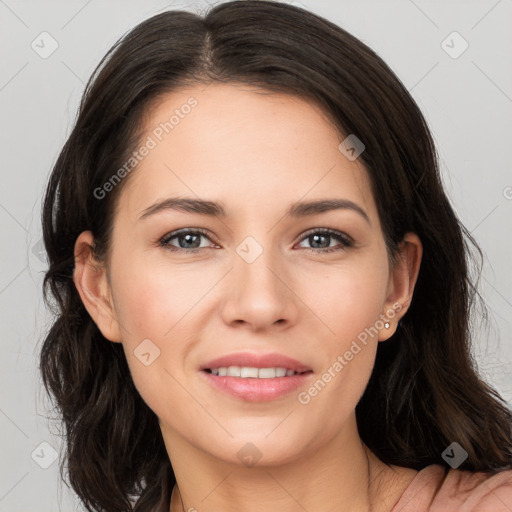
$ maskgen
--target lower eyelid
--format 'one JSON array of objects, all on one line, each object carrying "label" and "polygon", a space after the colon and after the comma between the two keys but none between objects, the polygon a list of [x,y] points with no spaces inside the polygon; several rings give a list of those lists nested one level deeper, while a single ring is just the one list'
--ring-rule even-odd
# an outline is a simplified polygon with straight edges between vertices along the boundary
[{"label": "lower eyelid", "polygon": [[328,230],[316,229],[318,230],[308,232],[300,238],[299,242],[306,240],[310,237],[314,235],[321,235],[332,238],[336,240],[341,244],[347,247],[353,245],[354,243],[353,239],[349,236],[341,232],[336,231],[332,230]]},{"label": "lower eyelid", "polygon": [[[318,249],[309,247],[300,247],[303,249],[321,254],[346,249],[354,245],[353,239],[347,235],[341,232],[319,228],[319,229],[308,232],[301,237],[297,243],[299,244],[316,234],[327,236],[336,239],[339,244],[332,247],[323,248]],[[200,235],[201,237],[210,241],[212,245],[218,245],[212,238],[210,234],[200,229],[187,229],[176,232],[172,232],[159,239],[160,246],[173,251],[188,253],[198,252],[203,249],[214,248],[212,247],[182,248],[170,244],[170,241],[189,234],[193,234]]]},{"label": "lower eyelid", "polygon": [[192,234],[199,235],[203,238],[209,240],[213,244],[215,244],[210,235],[206,233],[196,229],[195,230],[189,229],[191,230],[181,230],[177,232],[172,232],[159,239],[159,244],[163,247],[170,247],[179,251],[196,251],[207,247],[201,247],[189,249],[177,247],[170,244],[170,241],[179,238],[180,236],[184,236],[188,234]]}]

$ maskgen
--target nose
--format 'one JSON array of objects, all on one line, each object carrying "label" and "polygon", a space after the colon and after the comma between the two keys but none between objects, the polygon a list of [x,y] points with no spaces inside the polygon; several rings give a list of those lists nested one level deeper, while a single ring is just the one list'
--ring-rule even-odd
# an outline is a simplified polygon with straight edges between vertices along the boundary
[{"label": "nose", "polygon": [[277,261],[277,257],[269,250],[265,250],[255,261],[249,262],[237,254],[234,255],[234,265],[232,271],[227,275],[228,283],[225,290],[225,299],[222,306],[222,318],[227,325],[234,326],[238,324],[244,325],[255,332],[278,328],[280,330],[288,328],[296,323],[299,315],[298,299],[293,291],[293,279],[286,267],[285,262]]}]

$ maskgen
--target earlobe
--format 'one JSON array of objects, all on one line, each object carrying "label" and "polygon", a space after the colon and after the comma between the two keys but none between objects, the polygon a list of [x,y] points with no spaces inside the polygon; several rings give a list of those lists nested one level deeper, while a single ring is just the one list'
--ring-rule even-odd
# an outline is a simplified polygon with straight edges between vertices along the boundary
[{"label": "earlobe", "polygon": [[76,240],[74,252],[75,264],[73,279],[76,288],[87,311],[106,339],[115,342],[121,342],[121,335],[117,320],[107,277],[107,271],[105,265],[98,261],[94,252],[94,237],[90,231],[83,231]]},{"label": "earlobe", "polygon": [[404,237],[403,241],[399,244],[399,253],[397,256],[396,262],[391,272],[389,286],[389,293],[385,305],[383,314],[390,327],[385,327],[379,331],[379,341],[384,341],[390,338],[396,331],[399,321],[406,313],[410,305],[419,273],[422,255],[422,244],[418,236],[414,233],[407,233]]}]

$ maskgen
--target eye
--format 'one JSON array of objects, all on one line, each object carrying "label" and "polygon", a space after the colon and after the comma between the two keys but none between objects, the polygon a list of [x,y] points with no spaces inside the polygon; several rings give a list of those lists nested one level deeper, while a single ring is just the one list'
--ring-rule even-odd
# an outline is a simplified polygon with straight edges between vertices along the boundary
[{"label": "eye", "polygon": [[[187,228],[174,232],[168,234],[159,240],[160,245],[171,251],[179,251],[187,253],[196,253],[201,249],[212,245],[201,245],[201,238],[206,238],[211,241],[206,231],[199,229],[191,229]],[[176,239],[177,243],[177,246],[170,242]]]},{"label": "eye", "polygon": [[[176,251],[188,253],[196,253],[205,248],[212,247],[212,241],[208,232],[198,228],[193,229],[187,228],[175,232],[169,233],[159,240],[159,245],[171,251]],[[302,242],[307,241],[314,247],[304,249],[317,253],[327,253],[345,249],[351,247],[354,243],[352,238],[345,234],[331,229],[316,229],[309,232],[302,238]],[[206,245],[201,245],[201,238],[208,239],[211,243]],[[333,239],[339,243],[334,246],[330,246]],[[170,243],[174,241],[175,239],[177,243]]]},{"label": "eye", "polygon": [[[353,246],[354,242],[352,238],[345,234],[331,229],[317,229],[309,232],[302,239],[303,241],[307,241],[314,247],[305,249],[318,253],[327,253],[342,250]],[[339,243],[333,247],[331,245],[332,240],[337,240]]]}]

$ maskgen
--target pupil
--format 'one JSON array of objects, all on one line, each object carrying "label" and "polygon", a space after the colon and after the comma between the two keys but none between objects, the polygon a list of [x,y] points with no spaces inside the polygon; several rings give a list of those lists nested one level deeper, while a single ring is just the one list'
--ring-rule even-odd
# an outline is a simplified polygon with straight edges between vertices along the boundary
[{"label": "pupil", "polygon": [[[194,238],[199,239],[199,236],[196,234],[188,234],[184,235],[181,236],[180,239],[184,239],[187,241],[184,243],[188,244],[191,243],[190,239],[196,237]],[[191,247],[187,245],[185,248],[196,248],[200,246],[197,243]],[[198,241],[197,239],[196,242]]]},{"label": "pupil", "polygon": [[[324,235],[318,234],[314,234],[316,235],[312,235],[312,237],[314,241],[312,245],[314,246],[315,243],[317,243],[319,238],[323,238],[326,239],[329,237]],[[329,243],[325,244],[325,243],[323,244],[319,244],[322,246],[319,248],[325,248],[329,246]]]}]

